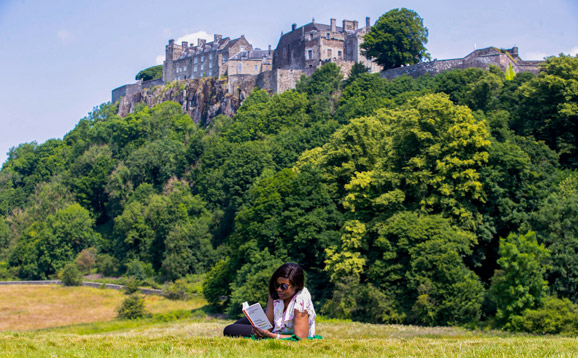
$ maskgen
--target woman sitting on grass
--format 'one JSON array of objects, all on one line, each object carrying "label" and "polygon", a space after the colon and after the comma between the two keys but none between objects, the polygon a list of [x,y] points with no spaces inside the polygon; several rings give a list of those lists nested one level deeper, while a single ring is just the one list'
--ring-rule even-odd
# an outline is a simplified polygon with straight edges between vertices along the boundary
[{"label": "woman sitting on grass", "polygon": [[251,325],[248,319],[244,317],[233,324],[226,327],[224,331],[224,336],[236,336],[249,337],[253,335],[258,338],[290,338],[294,335],[302,339],[315,336],[315,319],[316,315],[309,291],[304,286],[304,273],[301,267],[294,263],[286,263],[279,267],[273,274],[269,282],[269,292],[266,313],[268,319],[274,327],[270,330],[262,330]]}]

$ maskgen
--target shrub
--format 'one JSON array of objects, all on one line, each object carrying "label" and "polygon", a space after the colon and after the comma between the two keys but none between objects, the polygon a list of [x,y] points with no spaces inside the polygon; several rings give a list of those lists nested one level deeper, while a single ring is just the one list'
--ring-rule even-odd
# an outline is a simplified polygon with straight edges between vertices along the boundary
[{"label": "shrub", "polygon": [[80,272],[77,267],[75,263],[66,264],[59,274],[59,278],[64,286],[80,286],[82,283],[82,277]]},{"label": "shrub", "polygon": [[143,281],[150,277],[154,275],[154,271],[151,264],[144,263],[138,260],[131,260],[126,266],[126,270],[125,275],[129,277],[134,277],[136,280]]},{"label": "shrub", "polygon": [[143,297],[137,294],[132,294],[127,297],[117,309],[117,319],[137,319],[142,318],[148,315],[145,308],[144,301]]},{"label": "shrub", "polygon": [[118,260],[112,256],[106,254],[102,254],[97,256],[96,261],[96,266],[97,270],[105,276],[108,277],[116,276],[118,274],[119,264]]},{"label": "shrub", "polygon": [[139,289],[138,283],[140,283],[133,277],[131,277],[126,280],[125,281],[124,286],[124,290],[125,294],[130,295],[131,295],[137,292]]},{"label": "shrub", "polygon": [[179,279],[170,285],[166,287],[163,291],[163,295],[167,298],[173,300],[186,300],[191,298],[194,292],[192,287],[183,279]]},{"label": "shrub", "polygon": [[544,301],[544,305],[536,309],[529,309],[524,311],[523,315],[519,316],[514,316],[511,318],[510,329],[514,331],[520,331],[541,334],[555,334],[578,335],[578,306],[574,304],[566,298],[561,299],[553,297],[547,297]]}]

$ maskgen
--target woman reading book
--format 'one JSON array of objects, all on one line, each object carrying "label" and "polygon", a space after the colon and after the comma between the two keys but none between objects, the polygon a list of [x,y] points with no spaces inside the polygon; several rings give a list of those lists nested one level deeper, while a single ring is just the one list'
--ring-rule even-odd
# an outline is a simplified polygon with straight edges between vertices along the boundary
[{"label": "woman reading book", "polygon": [[286,263],[278,268],[273,274],[269,281],[269,289],[268,301],[265,313],[273,327],[269,330],[262,330],[253,326],[247,318],[243,318],[224,329],[224,336],[239,336],[248,337],[252,335],[258,338],[273,338],[277,339],[290,338],[294,335],[302,339],[315,336],[315,319],[316,315],[309,291],[304,286],[305,277],[302,268],[294,263]]}]

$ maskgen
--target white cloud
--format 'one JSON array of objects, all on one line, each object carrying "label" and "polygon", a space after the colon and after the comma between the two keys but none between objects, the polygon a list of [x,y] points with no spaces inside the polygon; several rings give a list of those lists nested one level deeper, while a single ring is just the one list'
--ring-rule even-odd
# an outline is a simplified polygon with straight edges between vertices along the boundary
[{"label": "white cloud", "polygon": [[69,44],[74,38],[74,36],[69,31],[65,29],[62,29],[58,31],[56,35],[61,42],[65,44]]},{"label": "white cloud", "polygon": [[175,40],[176,45],[177,44],[181,44],[181,42],[186,41],[190,44],[197,45],[198,39],[204,39],[208,41],[212,41],[213,39],[213,35],[208,34],[204,31],[199,31],[194,33],[193,33],[182,36]]},{"label": "white cloud", "polygon": [[162,65],[165,59],[165,55],[159,55],[155,57],[155,64],[158,65]]}]

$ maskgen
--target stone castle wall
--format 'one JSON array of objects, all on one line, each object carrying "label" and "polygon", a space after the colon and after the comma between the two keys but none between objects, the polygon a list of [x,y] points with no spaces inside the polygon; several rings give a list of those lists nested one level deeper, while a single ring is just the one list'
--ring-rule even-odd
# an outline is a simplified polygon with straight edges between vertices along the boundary
[{"label": "stone castle wall", "polygon": [[506,50],[501,50],[492,47],[475,51],[463,58],[444,60],[436,60],[429,62],[423,62],[413,65],[383,71],[380,76],[389,80],[391,80],[402,75],[406,74],[414,78],[427,74],[434,75],[446,71],[454,69],[479,68],[487,70],[492,65],[497,66],[505,72],[511,64],[515,73],[524,72],[530,72],[536,75],[540,69],[539,64],[544,61],[523,61],[517,55],[517,48]]}]

